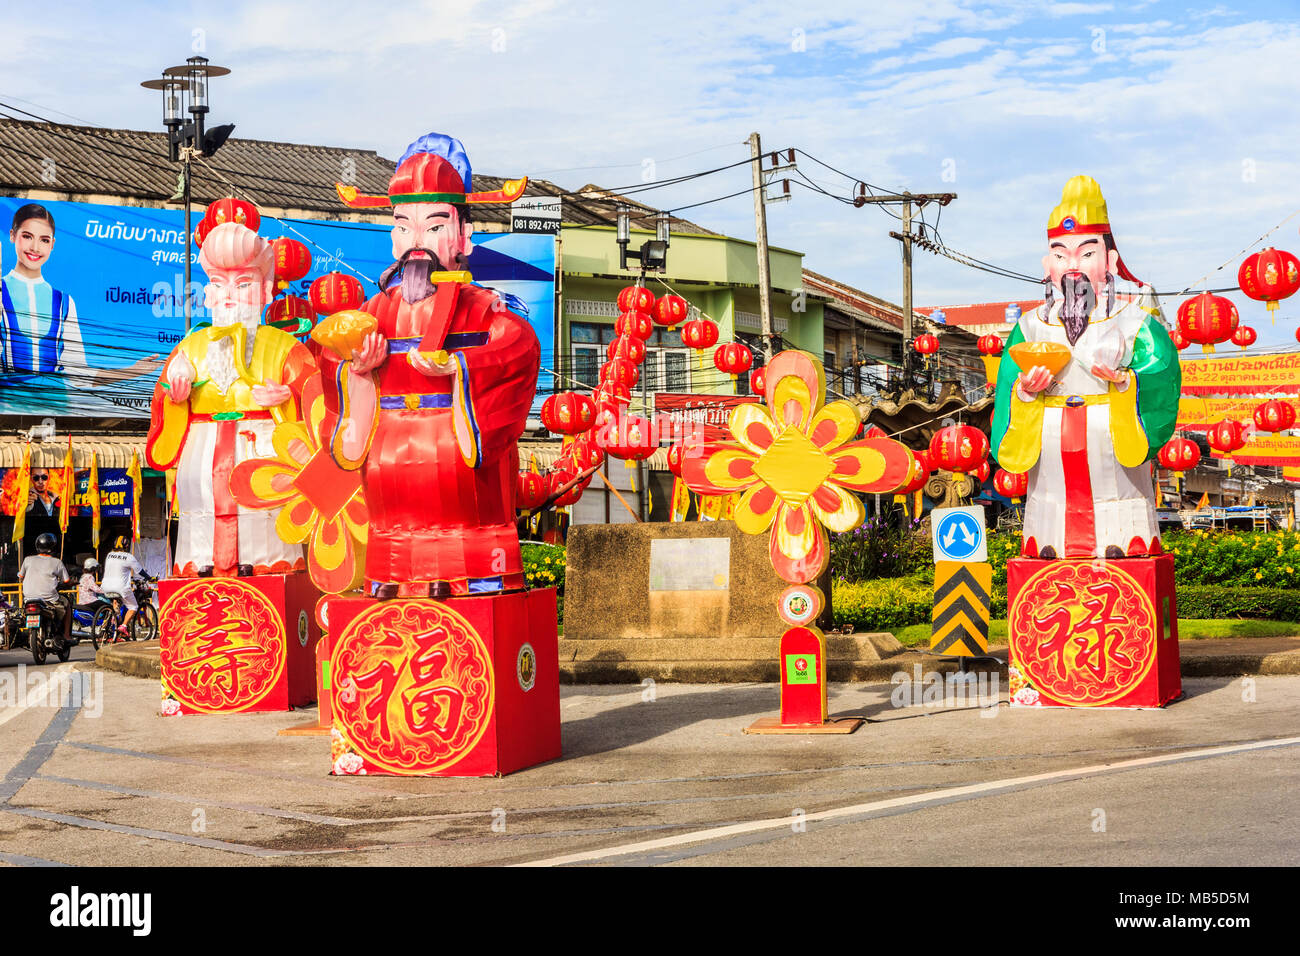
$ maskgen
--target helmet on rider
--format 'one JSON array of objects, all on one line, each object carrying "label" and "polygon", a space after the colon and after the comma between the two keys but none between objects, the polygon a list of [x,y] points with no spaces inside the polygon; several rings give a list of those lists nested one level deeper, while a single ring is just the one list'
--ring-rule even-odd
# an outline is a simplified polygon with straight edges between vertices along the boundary
[{"label": "helmet on rider", "polygon": [[84,561],[83,570],[88,573],[95,571],[100,566],[95,558],[89,558]]},{"label": "helmet on rider", "polygon": [[131,540],[129,536],[125,535],[120,535],[114,540],[113,550],[118,551],[129,551],[131,546]]},{"label": "helmet on rider", "polygon": [[40,554],[52,554],[57,542],[54,535],[48,532],[40,535],[36,538],[35,545],[36,551]]}]

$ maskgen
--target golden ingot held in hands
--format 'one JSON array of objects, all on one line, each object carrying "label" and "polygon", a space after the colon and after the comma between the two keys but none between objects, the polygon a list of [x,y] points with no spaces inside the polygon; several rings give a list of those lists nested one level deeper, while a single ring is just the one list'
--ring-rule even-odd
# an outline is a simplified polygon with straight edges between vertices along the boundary
[{"label": "golden ingot held in hands", "polygon": [[335,313],[318,324],[311,333],[311,338],[323,346],[330,349],[344,360],[350,359],[361,346],[366,336],[377,329],[377,319],[362,310],[346,310]]},{"label": "golden ingot held in hands", "polygon": [[1044,342],[1020,342],[1008,349],[1010,355],[1022,372],[1028,372],[1038,366],[1046,367],[1055,378],[1070,361],[1072,356],[1069,347],[1058,343]]}]

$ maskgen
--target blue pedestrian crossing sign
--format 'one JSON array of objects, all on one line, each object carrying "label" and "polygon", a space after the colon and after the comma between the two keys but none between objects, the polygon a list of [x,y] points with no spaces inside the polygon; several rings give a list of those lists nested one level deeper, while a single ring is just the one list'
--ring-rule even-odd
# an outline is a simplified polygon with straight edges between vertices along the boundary
[{"label": "blue pedestrian crossing sign", "polygon": [[987,561],[987,545],[984,508],[979,505],[966,507],[933,509],[931,514],[934,561],[981,562]]}]

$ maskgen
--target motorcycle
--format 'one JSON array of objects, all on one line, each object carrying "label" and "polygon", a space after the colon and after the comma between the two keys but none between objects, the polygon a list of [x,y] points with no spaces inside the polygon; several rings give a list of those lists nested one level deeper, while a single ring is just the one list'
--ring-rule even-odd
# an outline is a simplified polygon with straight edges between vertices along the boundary
[{"label": "motorcycle", "polygon": [[53,607],[45,602],[38,600],[27,600],[24,605],[24,628],[30,650],[37,665],[44,664],[49,652],[54,651],[62,663],[69,659],[72,647],[78,642],[76,638],[65,640],[61,631],[56,631],[56,622]]}]

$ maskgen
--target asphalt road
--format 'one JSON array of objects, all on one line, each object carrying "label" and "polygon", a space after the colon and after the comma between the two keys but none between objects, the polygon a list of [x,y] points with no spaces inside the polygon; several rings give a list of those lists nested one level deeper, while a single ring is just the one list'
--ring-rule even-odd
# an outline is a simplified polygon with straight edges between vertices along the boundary
[{"label": "asphalt road", "polygon": [[[579,686],[562,689],[564,758],[502,779],[331,778],[327,737],[279,737],[276,731],[315,718],[315,711],[218,717],[160,718],[157,683],[94,669],[84,645],[69,664],[36,668],[17,651],[0,656],[0,862],[21,865],[48,863],[119,865],[575,864],[582,865],[944,864],[1229,865],[1294,864],[1300,857],[1300,676],[1187,680],[1186,698],[1163,710],[1025,710],[996,706],[891,706],[889,685],[831,685],[832,713],[866,715],[873,721],[846,736],[749,736],[742,728],[777,708],[777,689],[770,685]],[[50,706],[36,693],[52,673],[67,676],[83,697],[73,706]]]}]

